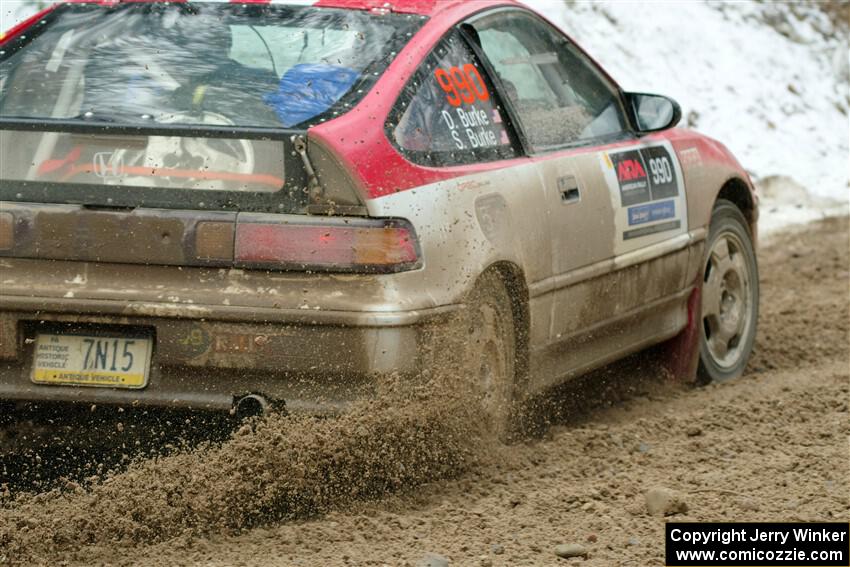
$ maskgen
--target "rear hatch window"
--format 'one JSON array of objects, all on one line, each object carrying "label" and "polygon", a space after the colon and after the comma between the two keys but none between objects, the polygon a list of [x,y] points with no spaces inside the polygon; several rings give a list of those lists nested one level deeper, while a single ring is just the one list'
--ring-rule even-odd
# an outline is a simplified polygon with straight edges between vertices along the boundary
[{"label": "rear hatch window", "polygon": [[0,46],[0,200],[135,206],[182,207],[284,212],[297,212],[306,204],[306,175],[293,138],[304,134],[310,126],[346,112],[365,95],[396,54],[424,22],[421,16],[283,5],[196,3],[129,3],[106,6],[73,4],[59,6],[23,35]]}]

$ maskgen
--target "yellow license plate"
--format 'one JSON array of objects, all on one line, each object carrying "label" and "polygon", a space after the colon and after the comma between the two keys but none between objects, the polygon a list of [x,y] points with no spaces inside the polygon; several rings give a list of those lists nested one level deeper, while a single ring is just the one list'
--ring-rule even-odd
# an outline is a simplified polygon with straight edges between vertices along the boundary
[{"label": "yellow license plate", "polygon": [[144,337],[86,336],[84,335],[40,334],[36,337],[31,379],[34,383],[43,384],[127,388],[143,388],[147,385],[152,347],[152,339]]}]

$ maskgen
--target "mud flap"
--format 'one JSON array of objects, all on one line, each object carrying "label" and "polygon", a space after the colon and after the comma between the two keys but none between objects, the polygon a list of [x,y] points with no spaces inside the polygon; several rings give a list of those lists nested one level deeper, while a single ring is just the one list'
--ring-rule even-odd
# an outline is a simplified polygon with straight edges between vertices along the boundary
[{"label": "mud flap", "polygon": [[672,379],[679,382],[696,384],[697,380],[697,370],[699,362],[699,350],[701,302],[701,282],[692,291],[688,300],[688,319],[687,326],[677,335],[663,344],[660,352],[662,366],[669,374]]}]

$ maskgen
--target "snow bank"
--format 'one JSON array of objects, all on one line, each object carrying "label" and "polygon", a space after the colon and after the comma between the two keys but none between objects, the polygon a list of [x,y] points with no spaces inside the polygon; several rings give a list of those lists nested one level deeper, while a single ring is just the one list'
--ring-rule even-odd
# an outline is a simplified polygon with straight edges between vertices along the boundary
[{"label": "snow bank", "polygon": [[753,175],[762,194],[762,230],[769,232],[790,223],[807,221],[828,214],[847,214],[850,197],[850,175],[848,67],[848,44],[820,11],[804,4],[740,2],[726,3],[703,1],[679,2],[574,2],[567,0],[525,0],[528,4],[550,18],[589,52],[626,90],[667,94],[681,103],[686,124],[725,143]]}]

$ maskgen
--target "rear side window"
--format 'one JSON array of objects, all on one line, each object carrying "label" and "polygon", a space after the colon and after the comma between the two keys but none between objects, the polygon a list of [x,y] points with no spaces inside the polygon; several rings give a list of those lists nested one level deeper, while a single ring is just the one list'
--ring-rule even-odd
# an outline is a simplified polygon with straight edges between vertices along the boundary
[{"label": "rear side window", "polygon": [[601,138],[616,137],[624,132],[625,127],[617,90],[563,35],[538,18],[524,11],[511,10],[506,12],[502,11],[475,21],[472,25],[478,34],[483,51],[499,77],[506,95],[514,107],[530,145],[537,151],[571,145]]},{"label": "rear side window", "polygon": [[446,166],[511,158],[517,155],[513,141],[505,120],[506,114],[500,105],[494,88],[476,57],[459,33],[455,31],[442,40],[427,58],[403,91],[396,104],[387,125],[387,134],[401,152],[414,163],[431,166]]}]

